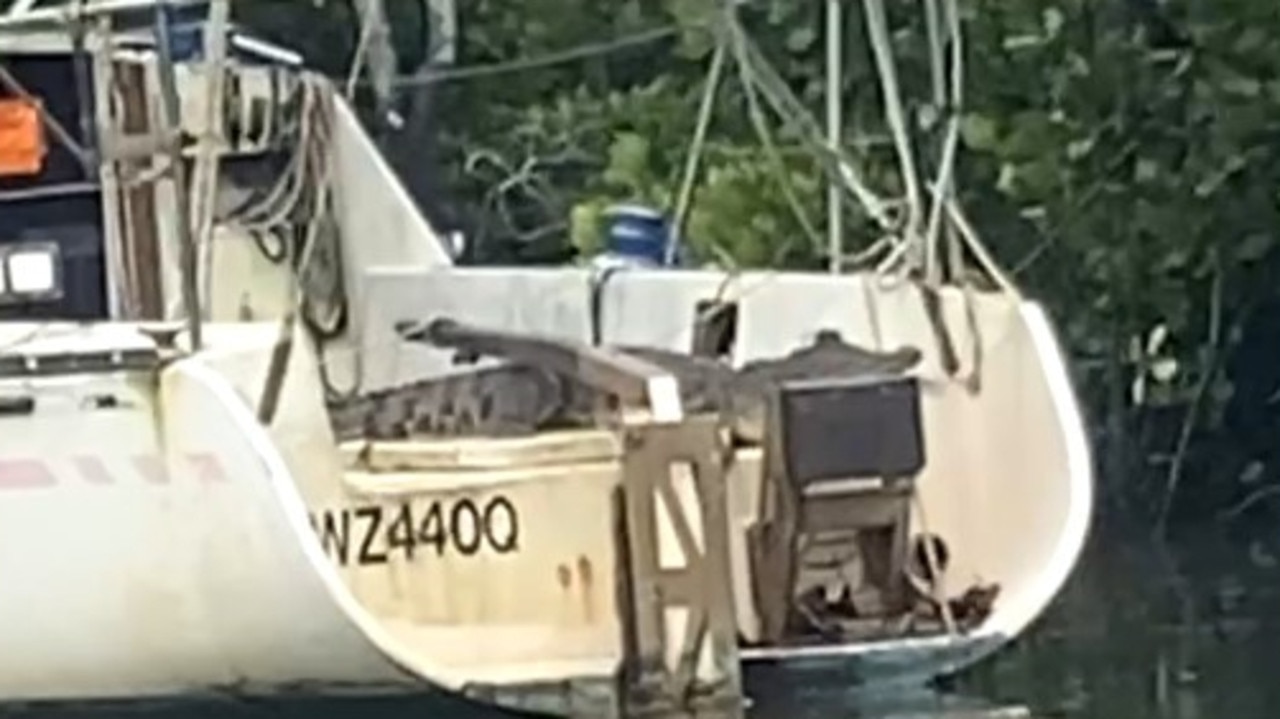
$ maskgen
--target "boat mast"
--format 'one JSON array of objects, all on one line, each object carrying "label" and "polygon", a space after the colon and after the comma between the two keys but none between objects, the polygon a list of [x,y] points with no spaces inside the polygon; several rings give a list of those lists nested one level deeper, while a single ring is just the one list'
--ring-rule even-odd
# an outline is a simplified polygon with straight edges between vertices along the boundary
[{"label": "boat mast", "polygon": [[385,123],[390,115],[398,60],[392,43],[386,10],[383,0],[355,0],[361,29],[355,58],[348,84],[348,97],[351,97],[355,81],[361,70],[366,64],[374,96],[379,123]]},{"label": "boat mast", "polygon": [[[843,18],[842,0],[826,0],[826,80],[826,113],[828,142],[833,152],[839,153],[842,142],[842,127],[843,121],[842,100]],[[842,203],[843,185],[838,177],[829,177],[827,192],[829,270],[836,275],[842,271],[844,248],[844,229]]]},{"label": "boat mast", "polygon": [[[218,181],[219,155],[223,145],[222,123],[227,33],[230,10],[230,0],[210,0],[210,12],[204,35],[204,48],[205,116],[197,146],[192,192],[188,200],[192,208],[189,213],[195,233],[191,243],[198,252],[193,264],[188,269],[200,268],[200,276],[187,277],[184,272],[183,292],[199,292],[195,306],[187,309],[199,312],[211,296],[212,278],[212,244],[215,224],[214,220]],[[199,324],[202,317],[193,324],[192,345],[198,350],[200,337]]]},{"label": "boat mast", "polygon": [[157,0],[153,3],[154,17],[153,26],[158,64],[158,74],[161,91],[161,125],[169,160],[169,171],[175,190],[176,226],[180,251],[181,294],[189,332],[192,352],[202,348],[202,326],[199,302],[198,269],[198,254],[191,222],[191,201],[185,176],[179,115],[180,105],[173,59],[171,54],[170,15],[172,8],[167,0]]},{"label": "boat mast", "polygon": [[[398,136],[398,147],[389,156],[416,203],[432,221],[447,230],[457,227],[458,221],[448,199],[448,192],[442,184],[439,158],[439,119],[436,105],[437,87],[434,83],[418,83],[408,90],[407,104],[408,110],[403,129]],[[456,0],[420,0],[429,21],[422,41],[428,51],[414,73],[418,77],[424,77],[456,62],[458,42],[458,12]]]}]

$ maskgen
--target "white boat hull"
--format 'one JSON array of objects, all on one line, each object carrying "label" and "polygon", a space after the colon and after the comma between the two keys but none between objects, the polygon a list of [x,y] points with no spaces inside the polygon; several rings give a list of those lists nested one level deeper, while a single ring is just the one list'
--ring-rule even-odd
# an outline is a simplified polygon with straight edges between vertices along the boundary
[{"label": "white boat hull", "polygon": [[[0,383],[4,390],[27,392],[36,402],[33,415],[0,421],[0,646],[0,695],[5,701],[134,698],[201,693],[222,688],[277,692],[293,687],[417,685],[378,644],[379,628],[367,623],[314,541],[307,515],[287,466],[233,388],[195,359],[168,366],[154,386],[145,375],[86,376]],[[95,400],[112,395],[116,408],[94,409]]]},{"label": "white boat hull", "polygon": [[[478,487],[446,486],[417,492],[419,500],[502,489],[516,506],[525,553],[459,555],[342,566],[318,539],[315,520],[326,511],[354,510],[379,492],[352,479],[325,423],[315,356],[298,343],[276,422],[264,429],[252,412],[277,330],[272,324],[211,327],[211,351],[164,367],[157,382],[128,373],[0,382],[0,392],[31,394],[37,402],[31,416],[0,418],[0,646],[0,698],[6,701],[68,701],[197,695],[222,690],[253,694],[407,692],[441,688],[508,704],[566,712],[609,677],[619,659],[609,551],[583,518],[608,519],[591,482],[609,483],[609,466],[564,474],[581,485],[560,490],[540,483],[538,472],[471,474]],[[920,680],[956,671],[984,657],[1024,630],[1058,592],[1083,548],[1092,502],[1092,474],[1083,428],[1058,347],[1038,306],[983,298],[984,388],[976,395],[941,377],[908,298],[895,289],[879,297],[882,328],[925,350],[924,376],[938,379],[924,401],[930,464],[920,482],[929,531],[949,539],[957,579],[953,591],[975,578],[1002,583],[1002,596],[984,622],[965,636],[743,651],[746,666],[836,674],[849,683]],[[746,357],[793,345],[796,335],[833,325],[859,343],[858,300],[848,299],[851,317],[832,312],[803,323],[752,306],[760,292],[741,295]],[[119,344],[126,327],[62,330],[65,342]],[[557,600],[547,593],[566,583],[582,588],[584,559],[599,588]],[[528,274],[507,307],[549,296]],[[731,501],[731,516],[742,521],[753,511],[747,494]],[[447,277],[416,285],[455,298]],[[433,309],[430,296],[384,305]],[[964,319],[957,295],[946,304],[954,327]],[[749,634],[753,611],[739,600],[738,622]],[[0,347],[29,328],[0,326]],[[830,304],[830,291],[795,292],[790,294]],[[661,295],[681,304],[689,297],[667,284]],[[403,350],[401,366],[435,359]],[[662,281],[634,284],[633,302]],[[741,593],[744,571],[740,557],[734,581]],[[536,311],[523,318],[566,316]],[[492,292],[480,279],[473,292]]]}]

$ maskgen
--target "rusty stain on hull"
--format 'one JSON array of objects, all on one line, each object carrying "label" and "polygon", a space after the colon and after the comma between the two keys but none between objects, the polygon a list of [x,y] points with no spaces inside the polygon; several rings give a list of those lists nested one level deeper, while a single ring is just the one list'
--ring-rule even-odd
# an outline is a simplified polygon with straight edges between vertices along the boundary
[{"label": "rusty stain on hull", "polygon": [[593,597],[593,569],[590,560],[584,555],[579,555],[577,562],[577,574],[580,581],[584,618],[587,624],[594,624],[596,613]]}]

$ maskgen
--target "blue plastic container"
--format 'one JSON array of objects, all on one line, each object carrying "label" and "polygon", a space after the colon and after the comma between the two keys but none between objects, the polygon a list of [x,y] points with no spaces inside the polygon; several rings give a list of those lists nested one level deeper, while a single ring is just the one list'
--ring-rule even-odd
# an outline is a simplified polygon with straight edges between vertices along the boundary
[{"label": "blue plastic container", "polygon": [[667,264],[666,255],[671,236],[671,229],[666,217],[659,211],[639,205],[618,205],[610,208],[606,213],[607,222],[606,253],[616,258],[642,265],[653,266],[663,266]]}]

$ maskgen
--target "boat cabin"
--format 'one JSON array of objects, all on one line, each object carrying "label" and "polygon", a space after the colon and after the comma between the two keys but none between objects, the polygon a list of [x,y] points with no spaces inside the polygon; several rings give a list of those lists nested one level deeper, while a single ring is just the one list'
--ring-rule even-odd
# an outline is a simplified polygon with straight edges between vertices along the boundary
[{"label": "boat cabin", "polygon": [[[59,3],[14,2],[0,18],[0,320],[158,319],[172,317],[177,279],[162,268],[174,265],[179,240],[174,217],[174,179],[157,151],[163,145],[163,79],[157,51],[160,42],[174,62],[184,173],[189,175],[205,114],[202,64],[207,3],[183,2],[162,7],[149,2],[117,3],[125,10],[112,14],[108,24],[87,17],[71,35],[60,27]],[[287,130],[291,73],[301,66],[301,57],[231,26],[227,33],[228,66],[222,122],[227,145],[218,150],[226,175],[252,171],[264,165],[279,164]],[[49,19],[47,31],[39,31],[41,14]],[[116,103],[100,102],[110,93]]]}]

